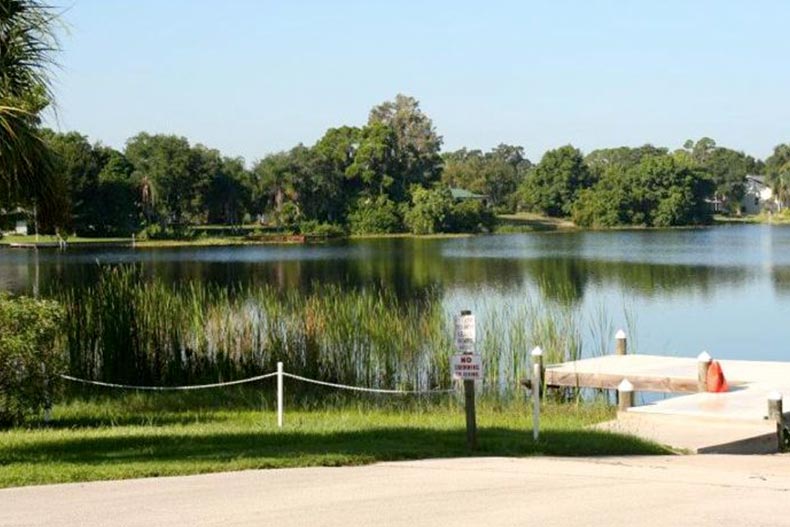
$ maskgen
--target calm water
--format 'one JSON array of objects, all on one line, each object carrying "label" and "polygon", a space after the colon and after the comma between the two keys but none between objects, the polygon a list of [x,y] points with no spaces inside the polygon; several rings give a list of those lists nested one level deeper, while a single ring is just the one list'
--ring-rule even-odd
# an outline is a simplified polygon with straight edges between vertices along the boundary
[{"label": "calm water", "polygon": [[742,358],[790,361],[790,228],[752,225],[687,230],[561,233],[543,233],[436,240],[393,239],[353,241],[330,245],[215,248],[72,250],[65,252],[0,249],[0,289],[31,293],[37,281],[42,292],[61,287],[80,286],[95,281],[100,264],[137,263],[149,274],[173,281],[200,280],[221,284],[239,282],[268,283],[283,288],[309,289],[315,282],[330,282],[346,287],[385,287],[394,289],[404,301],[429,295],[440,295],[449,311],[471,306],[483,318],[487,309],[498,304],[523,302],[526,295],[539,295],[545,302],[563,304],[591,319],[606,318],[613,328],[629,326],[633,344],[639,352],[691,356],[705,349],[718,358]]}]

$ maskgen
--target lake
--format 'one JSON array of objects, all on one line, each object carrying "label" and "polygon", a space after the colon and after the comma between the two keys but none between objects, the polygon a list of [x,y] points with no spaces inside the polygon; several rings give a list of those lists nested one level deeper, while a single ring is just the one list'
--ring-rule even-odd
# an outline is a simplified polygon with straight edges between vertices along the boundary
[{"label": "lake", "polygon": [[790,228],[764,225],[737,225],[695,229],[515,234],[441,239],[395,238],[345,241],[334,244],[151,249],[70,249],[65,252],[0,248],[0,289],[31,294],[37,284],[43,294],[61,287],[79,287],[97,280],[100,264],[136,263],[145,274],[169,281],[198,280],[222,285],[239,283],[270,284],[278,288],[307,291],[317,283],[332,283],[344,288],[390,288],[403,303],[438,295],[450,313],[466,307],[475,310],[482,322],[495,305],[517,305],[530,297],[576,310],[589,321],[584,339],[594,339],[623,327],[629,332],[631,348],[640,353],[693,356],[706,349],[716,358],[790,361]]}]

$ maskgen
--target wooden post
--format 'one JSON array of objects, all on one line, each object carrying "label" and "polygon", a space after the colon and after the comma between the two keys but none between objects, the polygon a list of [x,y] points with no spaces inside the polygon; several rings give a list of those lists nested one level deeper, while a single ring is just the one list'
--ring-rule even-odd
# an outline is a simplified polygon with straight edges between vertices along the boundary
[{"label": "wooden post", "polygon": [[284,394],[283,379],[283,362],[277,362],[277,374],[276,379],[277,383],[277,420],[278,428],[282,428],[284,419],[284,402],[283,398]]},{"label": "wooden post", "polygon": [[626,411],[634,405],[634,386],[628,379],[624,379],[618,386],[618,411]]},{"label": "wooden post", "polygon": [[540,418],[540,407],[543,377],[543,352],[540,347],[536,347],[531,352],[533,367],[532,387],[533,409],[533,440],[537,442],[539,438]]},{"label": "wooden post", "polygon": [[[467,447],[471,450],[477,449],[477,434],[476,419],[475,396],[475,381],[471,379],[466,379],[463,381],[464,389],[465,412],[466,422],[466,429]],[[473,313],[469,310],[462,310],[460,316],[467,316]]]},{"label": "wooden post", "polygon": [[707,392],[707,373],[712,361],[712,357],[705,350],[697,357],[698,365],[698,381],[697,383],[699,392]]},{"label": "wooden post", "polygon": [[619,356],[623,356],[627,354],[627,337],[625,332],[621,328],[616,334],[615,338],[616,338],[615,354]]},{"label": "wooden post", "polygon": [[473,450],[477,448],[477,433],[476,420],[475,397],[475,380],[464,380],[465,411],[466,417],[466,429],[467,445],[469,449]]},{"label": "wooden post", "polygon": [[780,452],[784,451],[784,430],[783,405],[783,397],[781,393],[776,391],[769,394],[768,399],[768,420],[776,422],[777,450]]}]

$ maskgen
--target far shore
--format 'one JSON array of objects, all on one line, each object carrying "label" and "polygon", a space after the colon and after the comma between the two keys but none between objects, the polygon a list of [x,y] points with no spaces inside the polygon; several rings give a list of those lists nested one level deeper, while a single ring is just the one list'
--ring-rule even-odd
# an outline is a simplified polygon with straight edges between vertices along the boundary
[{"label": "far shore", "polygon": [[[71,236],[65,239],[67,246],[92,247],[126,247],[149,248],[192,247],[247,246],[264,245],[300,245],[306,243],[322,243],[335,240],[418,239],[447,239],[472,237],[481,233],[439,233],[423,235],[408,233],[368,234],[355,234],[334,238],[293,235],[278,233],[272,233],[267,236],[250,238],[245,235],[201,236],[193,238],[179,239],[142,240],[127,237],[97,237]],[[498,224],[491,234],[509,234],[545,232],[604,231],[635,230],[664,230],[667,228],[658,228],[635,225],[606,228],[590,228],[580,227],[567,218],[556,218],[533,213],[523,213],[498,215]],[[670,227],[670,229],[683,229],[722,225],[757,224],[790,225],[790,215],[764,213],[759,215],[737,216],[715,215],[712,225]],[[6,235],[0,238],[0,247],[33,248],[59,248],[59,239],[53,235]],[[229,227],[223,226],[202,226],[203,229],[224,229]]]}]

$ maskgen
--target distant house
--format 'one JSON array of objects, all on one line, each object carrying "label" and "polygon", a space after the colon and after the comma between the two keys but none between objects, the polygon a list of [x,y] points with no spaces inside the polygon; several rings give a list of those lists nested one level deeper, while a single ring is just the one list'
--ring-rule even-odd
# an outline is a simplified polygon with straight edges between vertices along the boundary
[{"label": "distant house", "polygon": [[467,201],[472,200],[478,200],[482,202],[484,206],[487,206],[489,202],[489,196],[474,193],[465,189],[452,187],[451,186],[450,190],[452,197],[455,202]]},{"label": "distant house", "polygon": [[18,235],[28,235],[29,231],[30,220],[31,212],[20,207],[18,207],[12,210],[8,211],[4,209],[0,209],[0,231],[8,231]]},{"label": "distant house", "polygon": [[777,212],[781,210],[782,206],[779,200],[775,197],[772,189],[766,182],[764,176],[747,175],[744,195],[741,203],[744,214],[757,214],[764,211],[773,212]]}]

